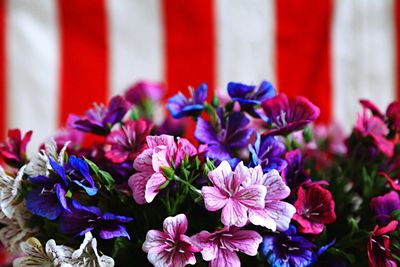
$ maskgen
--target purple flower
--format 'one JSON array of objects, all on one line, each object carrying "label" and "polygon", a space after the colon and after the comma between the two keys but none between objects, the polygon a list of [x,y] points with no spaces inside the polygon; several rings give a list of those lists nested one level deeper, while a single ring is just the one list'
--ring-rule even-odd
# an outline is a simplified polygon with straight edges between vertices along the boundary
[{"label": "purple flower", "polygon": [[241,230],[235,227],[226,227],[213,233],[209,233],[208,231],[203,231],[193,236],[192,238],[198,246],[202,248],[201,252],[202,258],[206,261],[210,261],[209,267],[218,267],[223,266],[240,267],[240,260],[236,252],[241,252],[251,256],[256,256],[259,245],[262,241],[262,237],[255,231],[249,230]]},{"label": "purple flower", "polygon": [[0,142],[0,156],[3,161],[10,166],[17,168],[19,168],[23,166],[27,160],[26,155],[26,149],[27,145],[30,140],[32,133],[32,131],[27,132],[22,138],[20,129],[9,129],[8,134],[7,141],[4,142]]},{"label": "purple flower", "polygon": [[142,247],[143,251],[148,253],[148,259],[154,266],[161,267],[182,267],[188,264],[193,265],[196,263],[196,259],[193,253],[201,251],[185,233],[188,227],[188,222],[186,217],[184,214],[180,214],[174,217],[169,217],[164,220],[163,225],[163,232],[156,230],[151,230],[147,232],[146,239]]},{"label": "purple flower", "polygon": [[247,146],[250,138],[251,138],[255,130],[244,128],[250,123],[246,116],[239,112],[233,112],[226,118],[223,117],[222,110],[218,110],[218,124],[215,128],[211,123],[202,118],[198,118],[194,135],[199,141],[208,145],[206,156],[213,159],[217,159],[219,161],[231,159],[234,152]]},{"label": "purple flower", "polygon": [[400,197],[398,193],[394,191],[392,191],[384,195],[372,198],[371,203],[370,201],[371,208],[376,217],[377,220],[380,225],[385,225],[390,222],[393,218],[391,216],[392,212],[398,209],[400,209]]},{"label": "purple flower", "polygon": [[282,231],[287,230],[291,220],[296,211],[295,207],[291,204],[283,201],[281,201],[290,195],[290,189],[284,182],[277,170],[272,170],[264,175],[260,165],[253,168],[248,169],[247,178],[244,184],[245,188],[255,185],[261,185],[266,187],[265,206],[263,209],[249,209],[249,219],[253,224],[263,226],[273,231],[277,230]]},{"label": "purple flower", "polygon": [[69,210],[66,199],[65,195],[68,189],[68,184],[64,168],[56,163],[50,156],[49,161],[51,166],[57,175],[58,176],[53,177],[39,176],[33,177],[29,177],[28,180],[36,187],[27,194],[26,203],[28,210],[32,213],[38,216],[46,218],[50,220],[54,220],[62,213],[64,209]]},{"label": "purple flower", "polygon": [[130,217],[120,216],[110,213],[102,213],[99,208],[92,206],[82,206],[79,202],[72,200],[71,212],[65,212],[61,215],[59,223],[60,231],[65,234],[75,234],[82,236],[89,231],[93,232],[97,231],[102,239],[110,239],[118,237],[125,237],[129,239],[131,238],[126,230],[125,224],[134,220]]},{"label": "purple flower", "polygon": [[65,171],[68,176],[71,180],[74,183],[79,187],[85,190],[86,193],[90,196],[94,196],[97,192],[98,190],[92,177],[91,177],[88,165],[84,160],[80,159],[73,155],[72,154],[69,158],[68,164],[65,167]]},{"label": "purple flower", "polygon": [[121,96],[114,96],[110,101],[108,106],[106,107],[103,105],[96,105],[91,109],[87,111],[84,117],[80,117],[76,115],[70,115],[68,119],[68,127],[76,129],[82,131],[96,134],[101,135],[107,135],[113,125],[122,120],[122,119],[127,112],[131,105]]},{"label": "purple flower", "polygon": [[191,98],[187,98],[180,92],[168,100],[167,107],[171,114],[175,118],[180,118],[188,116],[195,116],[199,114],[203,109],[203,104],[207,97],[207,85],[203,83],[195,91],[190,86],[189,89],[191,94]]},{"label": "purple flower", "polygon": [[164,92],[164,90],[161,84],[147,81],[142,81],[140,82],[135,84],[128,89],[125,93],[125,99],[132,103],[133,104],[140,104],[146,100],[150,100],[154,102],[157,102],[161,100],[163,96]]},{"label": "purple flower", "polygon": [[254,166],[261,165],[263,172],[267,172],[273,169],[275,169],[280,172],[287,167],[287,162],[280,157],[285,150],[285,146],[273,136],[267,135],[269,136],[261,136],[258,132],[256,140],[253,146],[249,144],[249,150],[251,154],[251,165]]},{"label": "purple flower", "polygon": [[298,188],[301,184],[311,182],[311,179],[305,170],[304,171],[302,156],[301,152],[299,149],[295,149],[286,153],[285,158],[287,162],[287,167],[284,171],[283,173],[283,177],[284,177],[287,185],[293,190]]},{"label": "purple flower", "polygon": [[315,255],[312,250],[315,246],[315,245],[303,237],[296,235],[296,229],[294,226],[290,226],[290,228],[286,231],[275,234],[269,236],[265,236],[261,245],[261,254],[266,257],[269,264],[273,267],[303,267],[311,265],[315,260]]},{"label": "purple flower", "polygon": [[210,211],[216,211],[222,209],[221,220],[225,226],[230,226],[234,225],[240,227],[244,226],[247,222],[248,218],[248,213],[254,210],[264,209],[265,205],[265,201],[264,201],[267,191],[266,187],[264,185],[256,184],[250,184],[246,187],[241,186],[249,175],[249,169],[240,162],[233,173],[231,167],[227,161],[223,161],[215,170],[209,172],[208,177],[213,184],[213,186],[203,186],[201,191],[206,209]]},{"label": "purple flower", "polygon": [[147,135],[149,135],[152,128],[153,124],[143,119],[140,119],[136,121],[127,121],[121,126],[113,129],[106,139],[104,146],[105,156],[114,163],[121,163],[127,160],[133,162],[137,155],[140,154],[144,146]]},{"label": "purple flower", "polygon": [[263,81],[258,88],[255,86],[232,82],[228,83],[228,91],[229,95],[234,101],[238,101],[240,104],[242,109],[248,111],[252,115],[256,117],[260,117],[260,115],[254,110],[254,106],[259,105],[264,101],[273,97],[276,95],[276,91],[272,84],[267,81]]},{"label": "purple flower", "polygon": [[275,126],[275,128],[268,130],[265,134],[285,135],[295,131],[302,130],[309,124],[316,120],[320,114],[320,109],[308,100],[307,98],[299,96],[294,98],[290,97],[288,98],[285,93],[281,93],[274,97],[263,102],[262,107],[266,115],[272,122]]}]

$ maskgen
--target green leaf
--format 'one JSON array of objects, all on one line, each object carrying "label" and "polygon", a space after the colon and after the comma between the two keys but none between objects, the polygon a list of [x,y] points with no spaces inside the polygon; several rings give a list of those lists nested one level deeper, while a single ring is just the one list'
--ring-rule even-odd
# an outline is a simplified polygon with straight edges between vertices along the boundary
[{"label": "green leaf", "polygon": [[213,107],[206,103],[204,105],[204,110],[208,115],[212,115],[214,112],[214,111]]},{"label": "green leaf", "polygon": [[313,135],[311,126],[308,126],[304,129],[302,134],[304,139],[306,143],[308,143],[313,139]]},{"label": "green leaf", "polygon": [[212,99],[211,104],[214,108],[218,108],[219,106],[219,100],[217,96],[214,96]]},{"label": "green leaf", "polygon": [[109,173],[105,171],[99,169],[99,167],[93,162],[86,158],[84,158],[87,163],[89,166],[89,167],[93,172],[95,176],[100,183],[102,185],[106,187],[106,189],[110,191],[113,187],[115,183],[115,181]]},{"label": "green leaf", "polygon": [[391,214],[392,217],[396,220],[400,220],[400,209],[396,209],[398,210],[393,211]]},{"label": "green leaf", "polygon": [[160,168],[163,174],[169,181],[174,179],[175,172],[174,169],[171,168],[167,166],[161,166]]}]

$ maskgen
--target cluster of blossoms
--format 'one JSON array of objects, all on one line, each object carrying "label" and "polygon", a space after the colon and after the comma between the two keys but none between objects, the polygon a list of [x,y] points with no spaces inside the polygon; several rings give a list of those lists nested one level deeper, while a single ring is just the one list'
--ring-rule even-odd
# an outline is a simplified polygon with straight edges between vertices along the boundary
[{"label": "cluster of blossoms", "polygon": [[[384,113],[370,101],[361,100],[363,109],[350,135],[346,136],[337,124],[318,126],[319,108],[304,97],[293,97],[277,92],[270,82],[264,81],[257,86],[231,82],[227,86],[228,96],[210,96],[205,83],[189,90],[190,96],[180,93],[167,100],[165,117],[160,107],[163,100],[164,88],[158,83],[142,82],[131,87],[122,95],[113,97],[107,105],[97,103],[83,115],[70,115],[66,126],[48,140],[29,158],[27,148],[32,132],[23,134],[17,129],[9,130],[7,140],[0,143],[0,240],[8,257],[0,260],[19,266],[132,266],[132,261],[139,266],[178,266],[192,265],[220,267],[229,266],[396,266],[400,261],[400,102],[393,102]],[[188,120],[193,120],[196,126],[191,130]]]}]

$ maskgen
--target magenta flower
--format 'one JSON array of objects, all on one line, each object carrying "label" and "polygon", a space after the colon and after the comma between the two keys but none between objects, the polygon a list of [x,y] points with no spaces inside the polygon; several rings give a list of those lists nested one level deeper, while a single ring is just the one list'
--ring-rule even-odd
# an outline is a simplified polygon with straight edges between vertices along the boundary
[{"label": "magenta flower", "polygon": [[383,120],[379,117],[374,115],[368,116],[366,109],[364,108],[363,112],[358,115],[354,131],[356,134],[360,135],[364,138],[370,137],[372,140],[373,145],[382,153],[388,157],[392,157],[394,152],[394,143],[386,138],[387,133],[388,134],[389,130]]},{"label": "magenta flower", "polygon": [[377,220],[380,225],[389,223],[392,219],[393,219],[391,215],[393,211],[400,209],[400,197],[398,193],[394,191],[392,191],[384,195],[372,198],[370,204],[372,210]]},{"label": "magenta flower", "polygon": [[262,104],[262,107],[266,115],[273,123],[276,127],[266,132],[265,134],[270,134],[279,135],[277,134],[285,135],[295,131],[302,130],[309,124],[316,120],[320,114],[320,109],[312,103],[306,98],[301,96],[292,98],[290,97],[288,98],[285,93],[281,93],[274,97],[264,101]]},{"label": "magenta flower", "polygon": [[249,230],[241,230],[235,227],[226,227],[213,233],[209,233],[208,231],[203,231],[193,236],[192,238],[196,245],[202,248],[201,252],[202,258],[206,261],[210,261],[209,267],[219,267],[221,266],[240,267],[240,260],[237,253],[239,251],[250,256],[256,256],[259,245],[262,241],[262,237],[255,231]]},{"label": "magenta flower", "polygon": [[230,226],[234,225],[240,227],[244,226],[247,222],[248,218],[248,212],[252,210],[265,209],[265,198],[267,191],[266,186],[258,184],[249,185],[246,187],[241,186],[249,175],[249,169],[243,165],[243,162],[239,163],[233,172],[230,165],[227,161],[223,161],[216,169],[208,173],[208,177],[214,186],[203,186],[201,191],[204,201],[206,209],[210,211],[216,211],[222,209],[221,220],[225,226]]},{"label": "magenta flower", "polygon": [[298,197],[295,203],[296,213],[292,218],[299,223],[299,232],[303,233],[316,234],[320,234],[323,230],[325,224],[333,223],[336,219],[336,215],[334,210],[335,206],[331,193],[326,189],[318,185],[313,185],[304,191],[303,187],[299,187],[298,193],[297,195]]},{"label": "magenta flower", "polygon": [[188,222],[185,214],[180,214],[174,217],[169,217],[164,220],[163,225],[163,232],[156,230],[151,230],[147,232],[146,239],[142,247],[144,252],[148,253],[148,259],[154,266],[161,267],[182,267],[188,264],[194,265],[197,262],[193,252],[198,252],[201,250],[193,243],[192,239],[185,235],[188,227]]},{"label": "magenta flower", "polygon": [[163,86],[159,83],[152,82],[148,81],[142,81],[140,82],[135,84],[128,89],[125,93],[125,99],[132,103],[133,104],[140,104],[144,102],[146,100],[150,100],[154,102],[157,102],[161,100],[163,96],[164,92],[164,90]]},{"label": "magenta flower", "polygon": [[32,133],[32,131],[28,131],[22,138],[20,129],[9,129],[7,139],[5,142],[0,142],[0,156],[3,161],[10,166],[17,168],[19,168],[23,166],[27,160],[26,153],[27,144],[29,143]]},{"label": "magenta flower", "polygon": [[175,168],[179,166],[185,155],[192,156],[198,153],[197,149],[185,138],[180,138],[176,144],[173,136],[165,135],[159,136],[148,136],[147,141],[148,149],[146,149],[139,155],[138,155],[133,164],[134,167],[137,172],[130,177],[128,183],[132,190],[134,200],[139,204],[151,203],[160,190],[160,188],[167,180],[162,171],[162,167]]},{"label": "magenta flower", "polygon": [[266,187],[267,193],[265,197],[265,209],[249,209],[249,219],[253,224],[263,226],[273,231],[279,230],[280,231],[288,230],[291,219],[296,211],[295,207],[287,202],[281,201],[290,195],[290,189],[284,182],[277,170],[272,170],[265,174],[264,175],[260,164],[254,168],[249,168],[249,174],[245,183],[245,187],[256,185],[262,185]]},{"label": "magenta flower", "polygon": [[143,119],[140,119],[136,121],[129,121],[125,122],[122,126],[114,128],[111,132],[107,137],[104,146],[105,156],[114,163],[121,163],[127,160],[132,162],[136,157],[142,150],[147,136],[150,132],[152,128],[153,124]]}]

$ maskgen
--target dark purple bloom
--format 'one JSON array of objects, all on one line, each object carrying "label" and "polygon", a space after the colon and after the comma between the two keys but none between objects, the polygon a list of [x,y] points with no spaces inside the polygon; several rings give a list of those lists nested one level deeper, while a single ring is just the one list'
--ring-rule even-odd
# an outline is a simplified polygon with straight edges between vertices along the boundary
[{"label": "dark purple bloom", "polygon": [[283,175],[288,186],[294,191],[294,189],[298,188],[301,184],[309,182],[311,182],[311,179],[303,167],[303,163],[301,151],[299,149],[295,149],[286,153],[285,158],[287,162],[287,168],[284,170]]},{"label": "dark purple bloom", "polygon": [[160,101],[162,99],[164,92],[164,90],[161,84],[147,81],[142,81],[140,82],[135,84],[128,89],[125,93],[125,99],[132,103],[133,104],[140,104],[147,100],[150,100],[154,102]]},{"label": "dark purple bloom", "polygon": [[68,119],[68,127],[76,129],[84,132],[88,132],[100,135],[107,135],[113,125],[122,120],[122,119],[129,109],[131,105],[121,96],[114,96],[110,101],[108,106],[100,105],[95,104],[93,108],[88,110],[84,116],[80,117],[76,115],[70,115]]},{"label": "dark purple bloom", "polygon": [[72,181],[74,183],[86,191],[86,193],[90,196],[92,196],[96,194],[98,190],[92,177],[91,177],[88,165],[84,160],[80,159],[73,155],[72,154],[69,158],[68,164],[66,166],[65,171],[66,173]]},{"label": "dark purple bloom", "polygon": [[180,118],[188,116],[194,116],[199,114],[203,109],[203,104],[207,97],[207,85],[203,83],[195,91],[190,86],[189,88],[191,92],[191,98],[187,98],[180,92],[168,100],[167,107],[171,114],[175,118]]},{"label": "dark purple bloom", "polygon": [[320,109],[308,100],[307,98],[299,96],[294,98],[290,97],[288,98],[286,94],[282,93],[274,97],[263,102],[262,107],[266,115],[272,122],[276,127],[266,132],[265,134],[278,134],[285,135],[295,131],[302,130],[309,124],[316,120],[320,114]]},{"label": "dark purple bloom", "polygon": [[384,195],[372,198],[371,203],[370,201],[371,208],[376,217],[377,220],[380,225],[385,225],[389,223],[389,222],[394,219],[391,217],[392,212],[398,209],[400,209],[400,197],[398,193],[394,191],[392,191]]},{"label": "dark purple bloom", "polygon": [[27,159],[26,156],[26,149],[27,145],[30,140],[32,133],[32,131],[27,132],[22,138],[20,129],[10,129],[8,132],[8,136],[6,142],[0,142],[0,156],[6,164],[13,167],[18,168],[22,167],[25,163]]},{"label": "dark purple bloom", "polygon": [[61,232],[67,234],[74,234],[82,236],[89,231],[97,232],[102,239],[110,239],[118,237],[124,237],[131,238],[126,230],[125,224],[134,220],[130,217],[120,216],[110,213],[102,213],[99,208],[92,206],[82,206],[79,202],[72,200],[71,212],[65,212],[61,215],[59,225]]},{"label": "dark purple bloom", "polygon": [[247,146],[250,139],[254,132],[253,129],[246,128],[249,122],[245,115],[239,112],[233,112],[225,119],[220,109],[218,112],[218,124],[215,128],[211,122],[207,121],[202,118],[198,118],[195,132],[195,136],[199,141],[208,145],[206,156],[213,159],[218,159],[219,161],[231,159],[234,152]]},{"label": "dark purple bloom", "polygon": [[249,144],[249,148],[251,155],[251,165],[254,166],[261,165],[264,173],[274,169],[278,170],[280,172],[287,167],[287,162],[280,157],[285,150],[285,146],[273,136],[262,136],[257,133],[257,137],[256,141],[253,146]]},{"label": "dark purple bloom", "polygon": [[247,85],[245,84],[232,82],[228,83],[228,91],[229,95],[232,99],[232,100],[236,101],[240,103],[242,109],[248,111],[252,115],[256,117],[260,117],[260,115],[254,110],[254,106],[259,105],[264,101],[273,97],[276,95],[276,91],[272,84],[267,81],[263,81],[259,87],[252,85]]},{"label": "dark purple bloom", "polygon": [[159,125],[156,129],[156,135],[161,135],[163,134],[175,136],[183,136],[185,129],[185,122],[182,120],[177,120],[170,117],[166,117],[168,118],[165,118],[161,125]]},{"label": "dark purple bloom", "polygon": [[269,236],[265,236],[261,245],[261,254],[266,257],[269,264],[274,267],[287,267],[308,266],[315,262],[316,256],[312,250],[315,246],[312,242],[301,236],[296,235],[296,229],[293,225],[288,230],[277,234],[273,234]]},{"label": "dark purple bloom", "polygon": [[57,176],[53,177],[39,176],[33,177],[29,177],[28,180],[37,187],[33,189],[28,193],[26,201],[28,210],[29,210],[34,214],[41,217],[44,217],[50,220],[54,220],[62,213],[64,209],[69,210],[65,196],[65,195],[68,190],[68,184],[65,171],[63,167],[59,165],[53,160],[49,156],[49,161],[51,165]]}]

